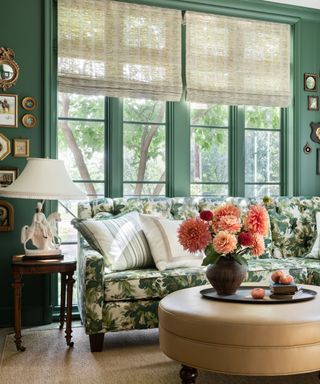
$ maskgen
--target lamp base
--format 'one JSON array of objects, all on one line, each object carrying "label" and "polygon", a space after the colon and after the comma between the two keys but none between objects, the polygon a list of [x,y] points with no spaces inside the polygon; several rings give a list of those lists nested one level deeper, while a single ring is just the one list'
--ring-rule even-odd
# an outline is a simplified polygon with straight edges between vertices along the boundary
[{"label": "lamp base", "polygon": [[59,259],[63,259],[64,257],[64,255],[60,254],[58,255],[33,255],[35,256],[28,255],[24,255],[23,258],[25,260],[46,260]]},{"label": "lamp base", "polygon": [[44,259],[52,259],[63,258],[63,255],[61,255],[61,249],[57,248],[59,249],[25,249],[25,254],[24,259],[31,259],[35,260]]}]

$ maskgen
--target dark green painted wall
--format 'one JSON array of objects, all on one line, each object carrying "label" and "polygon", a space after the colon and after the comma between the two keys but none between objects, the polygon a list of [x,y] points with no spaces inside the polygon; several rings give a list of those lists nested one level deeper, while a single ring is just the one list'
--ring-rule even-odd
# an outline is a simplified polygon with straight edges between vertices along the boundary
[{"label": "dark green painted wall", "polygon": [[[20,68],[20,75],[15,86],[2,93],[18,95],[19,103],[18,111],[19,115],[19,128],[0,128],[0,132],[10,139],[17,138],[28,138],[30,142],[30,157],[43,157],[44,115],[44,89],[43,85],[44,71],[43,63],[44,39],[43,8],[44,1],[40,0],[23,1],[19,0],[11,0],[6,3],[6,17],[1,17],[0,30],[0,46],[9,47],[15,51],[15,59]],[[32,200],[8,199],[14,206],[15,229],[11,232],[0,232],[0,325],[12,324],[12,299],[11,276],[11,257],[15,254],[23,253],[23,248],[20,242],[20,230],[24,224],[30,225],[36,202]],[[25,283],[23,290],[23,317],[26,323],[41,323],[45,322],[48,294],[44,294],[45,287],[48,283],[46,279],[40,276],[34,276],[24,279]],[[21,118],[25,112],[21,106],[21,99],[26,96],[33,96],[38,103],[36,110],[32,112],[37,117],[38,123],[33,129],[27,129],[22,125]],[[10,154],[7,158],[0,162],[0,166],[7,166],[18,167],[21,171],[26,163],[26,158],[17,158]]]},{"label": "dark green painted wall", "polygon": [[[297,107],[300,111],[300,119],[298,120],[297,133],[300,139],[299,148],[299,155],[300,165],[298,169],[300,182],[300,193],[307,195],[319,195],[320,191],[320,175],[316,175],[316,156],[317,148],[320,148],[320,145],[310,140],[310,134],[311,130],[309,126],[311,121],[316,122],[320,121],[320,111],[307,111],[307,95],[320,95],[319,83],[318,86],[318,92],[309,92],[303,91],[303,73],[320,73],[320,45],[310,36],[319,36],[320,32],[320,19],[319,23],[313,22],[307,22],[303,21],[301,24],[301,54],[300,58],[301,62],[301,66],[300,77],[296,80],[299,85],[300,93],[299,103]],[[307,142],[309,142],[312,148],[312,152],[308,155],[303,153],[303,147]]]},{"label": "dark green painted wall", "polygon": [[[10,47],[15,51],[16,60],[20,67],[20,74],[17,84],[6,92],[19,95],[19,129],[0,128],[0,132],[11,138],[30,138],[30,156],[39,157],[49,154],[54,135],[50,136],[50,126],[53,126],[54,117],[50,105],[50,88],[52,84],[50,78],[54,78],[48,53],[50,29],[50,12],[45,7],[51,5],[51,0],[11,0],[6,2],[6,14],[11,17],[2,17],[0,25],[0,46]],[[179,1],[159,0],[163,5],[181,8],[184,4],[186,9],[200,9],[206,11],[225,13],[224,7],[229,8],[230,13],[250,17],[263,17],[267,14],[272,14],[275,19],[282,20],[296,18],[295,28],[295,62],[293,70],[294,76],[294,96],[295,110],[289,114],[288,157],[289,171],[287,177],[289,184],[288,193],[311,195],[318,195],[320,191],[320,176],[316,174],[316,148],[320,148],[316,143],[311,142],[309,125],[311,121],[320,121],[320,112],[307,111],[307,94],[303,89],[303,72],[320,72],[320,46],[315,38],[320,35],[320,12],[308,10],[302,12],[299,8],[273,4],[257,0],[230,1],[214,0],[193,0]],[[11,257],[17,253],[22,253],[22,247],[20,243],[20,230],[23,225],[30,224],[35,205],[35,201],[9,199],[15,210],[15,231],[6,233],[0,231],[0,326],[12,324]],[[42,276],[26,278],[23,290],[23,324],[38,324],[50,321],[50,282]],[[35,114],[38,119],[38,125],[32,129],[24,128],[20,122],[24,112],[20,105],[20,101],[25,96],[32,96],[39,102]],[[27,161],[9,155],[6,159],[0,162],[0,166],[14,166],[22,169]],[[312,152],[309,156],[303,153],[303,145],[308,141],[312,146]],[[156,3],[150,0],[137,0],[136,2]],[[175,185],[175,189],[179,192],[179,185]],[[212,8],[213,4],[221,7]]]}]

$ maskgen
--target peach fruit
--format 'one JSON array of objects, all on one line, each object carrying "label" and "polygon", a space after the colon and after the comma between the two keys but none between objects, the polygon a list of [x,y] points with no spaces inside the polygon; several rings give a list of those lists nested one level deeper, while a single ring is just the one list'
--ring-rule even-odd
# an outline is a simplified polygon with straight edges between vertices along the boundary
[{"label": "peach fruit", "polygon": [[294,280],[294,278],[290,275],[284,275],[280,277],[279,283],[284,284],[289,284],[293,282]]},{"label": "peach fruit", "polygon": [[251,294],[252,298],[257,299],[263,299],[265,295],[265,290],[262,288],[254,288],[253,290],[252,288]]},{"label": "peach fruit", "polygon": [[274,271],[271,275],[271,280],[276,283],[279,283],[280,282],[280,278],[284,276],[285,275],[283,271],[281,270],[278,270]]}]

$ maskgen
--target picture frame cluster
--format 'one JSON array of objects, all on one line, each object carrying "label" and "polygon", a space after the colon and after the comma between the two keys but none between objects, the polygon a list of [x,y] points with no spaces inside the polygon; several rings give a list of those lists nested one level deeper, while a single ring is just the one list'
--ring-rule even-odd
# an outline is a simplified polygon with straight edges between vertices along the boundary
[{"label": "picture frame cluster", "polygon": [[[314,73],[304,73],[304,91],[309,92],[317,92],[318,90],[318,81],[319,75]],[[307,98],[307,110],[310,111],[319,111],[319,96],[317,95],[308,95]]]},{"label": "picture frame cluster", "polygon": [[[18,95],[14,94],[0,93],[0,128],[18,128],[19,124],[18,111]],[[5,159],[11,152],[14,157],[28,157],[29,155],[30,143],[28,138],[16,138],[12,139],[12,145],[4,133],[0,132],[0,161]],[[37,118],[33,113],[29,113],[37,107],[36,99],[30,96],[25,96],[21,102],[21,106],[27,113],[22,114],[21,121],[22,125],[26,128],[34,128],[37,123]]]},{"label": "picture frame cluster", "polygon": [[[29,138],[15,137],[10,140],[5,131],[19,128],[19,98],[17,94],[1,93],[0,94],[0,188],[5,188],[12,184],[17,178],[19,174],[19,170],[18,167],[2,167],[1,162],[11,154],[13,157],[20,158],[27,158],[30,154],[30,142]],[[28,129],[33,128],[37,125],[37,119],[33,112],[36,109],[37,105],[36,99],[30,96],[27,96],[21,99],[21,106],[23,110],[23,113],[20,118],[20,121],[23,127]],[[11,204],[4,200],[0,200],[0,232],[11,231],[14,229],[14,210]]]}]

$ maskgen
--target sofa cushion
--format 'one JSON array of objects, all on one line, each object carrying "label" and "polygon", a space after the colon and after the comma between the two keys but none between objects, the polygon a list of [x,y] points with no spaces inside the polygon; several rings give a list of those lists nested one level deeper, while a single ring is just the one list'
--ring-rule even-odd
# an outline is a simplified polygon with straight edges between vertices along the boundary
[{"label": "sofa cushion", "polygon": [[317,233],[316,238],[311,250],[306,256],[307,258],[311,258],[318,259],[320,258],[320,211],[316,212],[316,225]]},{"label": "sofa cushion", "polygon": [[146,198],[114,198],[114,213],[116,214],[129,212],[133,211],[137,211],[144,214],[151,214],[155,216],[163,217],[168,218],[172,218],[171,211],[171,198],[165,197],[155,197],[153,198],[150,197]]},{"label": "sofa cushion", "polygon": [[131,212],[112,219],[102,220],[88,220],[78,221],[72,220],[75,226],[89,243],[91,247],[99,252],[104,256],[106,264],[113,270],[123,270],[148,267],[154,265],[148,244],[140,224],[138,212]]},{"label": "sofa cushion", "polygon": [[168,269],[183,267],[197,267],[201,266],[204,255],[202,252],[192,253],[183,249],[182,245],[179,243],[177,233],[179,227],[182,222],[181,220],[173,220],[140,214],[140,218],[142,226],[150,247],[152,256],[157,268],[161,271]]},{"label": "sofa cushion", "polygon": [[310,251],[316,239],[316,222],[315,215],[316,211],[320,210],[320,198],[310,198],[296,197],[288,198],[280,197],[267,207],[270,218],[273,246],[273,257],[277,258],[290,257],[305,257]]},{"label": "sofa cushion", "polygon": [[[116,272],[111,272],[106,269],[105,278],[105,301],[122,301],[148,299],[160,299],[170,293],[180,289],[201,285],[208,284],[205,275],[205,267],[200,267],[196,268],[181,268],[166,270],[161,272],[155,269],[132,270]],[[261,286],[270,284],[270,280],[271,272],[279,269],[284,270],[286,274],[292,274],[298,284],[320,284],[320,264],[319,260],[293,257],[291,258],[278,260],[274,259],[250,259],[248,265],[248,273],[246,281],[251,282],[255,282]]]},{"label": "sofa cushion", "polygon": [[208,284],[205,275],[205,267],[200,267],[196,268],[181,268],[166,270],[161,272],[155,268],[151,269],[131,270],[111,273],[106,270],[105,277],[105,301],[131,300],[150,299],[155,298],[160,299],[170,293],[179,289],[201,285]]}]

